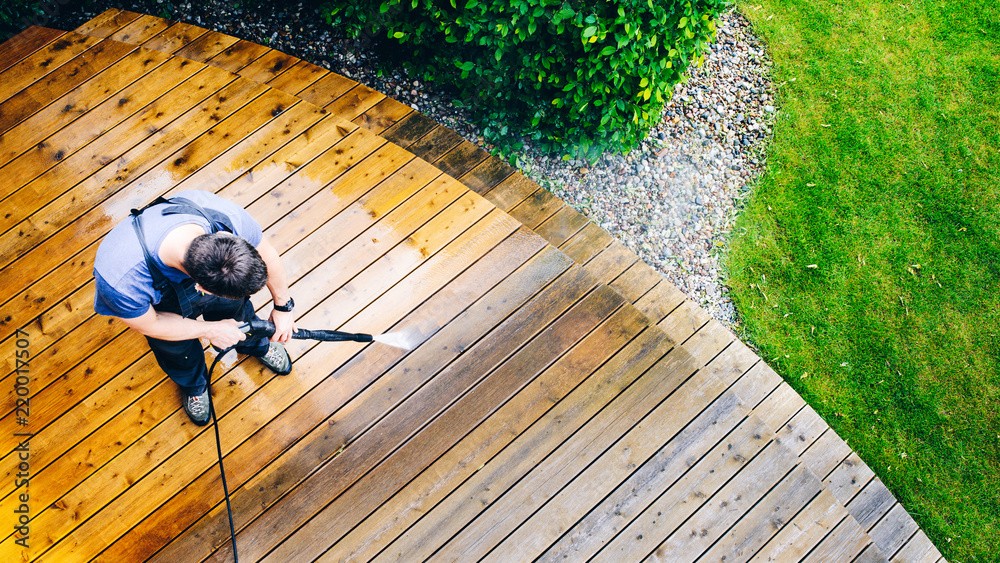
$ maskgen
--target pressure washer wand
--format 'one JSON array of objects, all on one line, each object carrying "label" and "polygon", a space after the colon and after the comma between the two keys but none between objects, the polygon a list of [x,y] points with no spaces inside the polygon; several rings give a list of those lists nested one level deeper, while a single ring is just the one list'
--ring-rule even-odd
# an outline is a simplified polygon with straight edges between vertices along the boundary
[{"label": "pressure washer wand", "polygon": [[[292,334],[293,339],[311,340],[333,342],[353,341],[358,342],[373,342],[373,336],[365,333],[354,333],[331,330],[315,330],[297,329]],[[269,337],[273,335],[276,329],[274,324],[268,320],[258,319],[253,319],[240,325],[240,330],[247,334],[247,338],[262,337]]]}]

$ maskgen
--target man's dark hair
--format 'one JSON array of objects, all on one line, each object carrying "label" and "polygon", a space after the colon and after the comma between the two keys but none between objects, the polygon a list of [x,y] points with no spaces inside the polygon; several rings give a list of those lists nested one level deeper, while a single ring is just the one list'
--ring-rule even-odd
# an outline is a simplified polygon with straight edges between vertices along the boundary
[{"label": "man's dark hair", "polygon": [[228,233],[203,234],[195,238],[185,253],[182,264],[190,277],[207,291],[218,296],[233,299],[242,299],[251,295],[263,288],[267,280],[267,266],[258,252],[248,241]]}]

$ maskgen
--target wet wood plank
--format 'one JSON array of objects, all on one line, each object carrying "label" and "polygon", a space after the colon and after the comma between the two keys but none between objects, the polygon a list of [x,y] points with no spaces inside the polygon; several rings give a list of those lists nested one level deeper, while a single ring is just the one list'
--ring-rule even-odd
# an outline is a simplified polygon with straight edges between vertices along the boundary
[{"label": "wet wood plank", "polygon": [[4,42],[0,47],[0,73],[6,70],[17,62],[54,41],[64,34],[63,31],[36,26],[31,26],[26,30]]},{"label": "wet wood plank", "polygon": [[[140,206],[156,197],[151,195],[155,188],[122,190],[140,176],[161,174],[171,167],[179,170],[187,160],[180,153],[192,135],[198,136],[264,93],[263,88],[238,79],[177,118],[173,95],[147,107],[109,133],[111,139],[125,141],[121,144],[113,142],[88,145],[88,151],[81,151],[64,160],[14,195],[25,206],[1,221],[6,226],[30,213],[43,212],[46,221],[24,221],[0,236],[0,259],[5,266],[16,257],[42,253],[37,260],[30,259],[31,273],[49,270],[59,255],[42,258],[47,247],[58,244],[60,248],[79,248],[97,239],[104,232],[96,229],[103,220],[105,227],[111,218],[105,209],[114,209],[115,202],[127,209]],[[236,127],[258,124],[285,101],[267,97],[251,105],[244,113],[250,120],[232,119]],[[178,96],[193,96],[197,99],[214,90],[210,87],[193,91],[171,91]],[[53,184],[59,186],[74,186],[68,191],[48,191],[45,186]],[[225,84],[227,77],[213,84]],[[28,194],[39,194],[33,201]],[[79,213],[90,208],[82,217]],[[93,208],[102,203],[104,208]],[[143,124],[133,128],[137,121]]]},{"label": "wet wood plank", "polygon": [[[185,498],[173,503],[173,508],[162,509],[148,519],[138,528],[130,532],[131,536],[136,537],[137,542],[127,541],[123,542],[125,546],[135,543],[141,544],[146,543],[149,537],[158,537],[165,543],[173,537],[169,532],[171,530],[178,531],[183,529],[188,521],[197,518],[201,512],[191,514],[189,504],[191,500]],[[312,434],[318,434],[322,436],[320,443],[314,443],[314,437],[308,436],[298,443],[298,449],[305,445],[312,444],[314,445],[297,454],[293,453],[283,456],[278,469],[267,470],[256,478],[260,479],[262,475],[278,476],[282,480],[290,475],[290,472],[299,474],[304,478],[313,466],[309,463],[320,463],[316,461],[305,463],[317,453],[316,447],[327,443],[328,436],[324,435],[324,427],[320,427]],[[262,460],[269,460],[280,453],[289,444],[282,442],[266,442],[262,443],[248,442],[242,449],[233,454],[242,457],[246,454],[245,471],[236,473],[237,476],[250,474],[262,465]],[[360,364],[356,364],[346,372],[341,372],[336,380],[329,381],[323,385],[329,389],[325,393],[333,395],[324,399],[334,405],[335,397],[344,397],[345,389],[345,377],[348,381],[353,377],[372,377],[371,369],[377,369],[369,362],[364,362]],[[294,439],[300,435],[293,432],[297,426],[300,432],[308,434],[310,426],[301,426],[305,424],[316,425],[321,419],[316,419],[317,413],[308,413],[301,411],[302,407],[308,407],[309,403],[303,404],[298,402],[299,413],[285,413],[292,416],[287,423],[281,423],[283,427],[291,425],[291,430],[287,429],[282,431],[283,440]],[[210,474],[200,478],[193,484],[185,489],[197,491],[205,489],[205,499],[214,498],[205,509],[211,508],[211,503],[217,502],[217,484]],[[315,360],[323,361],[323,358],[316,358],[312,356],[307,356],[308,360],[304,361],[301,357],[296,362],[297,370],[307,370],[314,366],[311,362]],[[453,289],[442,292],[454,298],[457,292],[475,292],[478,286],[473,283],[474,287],[464,285],[462,290]],[[347,249],[341,252],[348,252],[356,259],[362,259],[366,256],[372,256],[361,247],[355,250]],[[447,306],[442,310],[430,309],[436,315],[445,314],[445,311],[451,310],[454,315],[454,307],[464,302],[448,301]],[[415,301],[414,305],[419,304],[419,294],[429,289],[433,292],[434,284],[425,284],[423,289],[410,299]],[[400,305],[400,300],[387,300],[383,297],[384,306],[394,307]],[[337,432],[345,431],[349,420],[343,420],[337,427]],[[266,490],[273,494],[280,496],[281,491],[269,486]],[[420,225],[420,217],[415,216],[408,218],[415,225]],[[391,213],[385,216],[384,222],[393,222],[395,216]],[[408,203],[409,207],[424,207],[422,203],[418,202]],[[247,505],[248,515],[251,506],[258,506],[259,498],[254,500],[252,504]],[[356,411],[360,415],[366,415],[367,411]],[[336,286],[338,280],[332,280],[332,286]],[[124,550],[116,550],[116,553],[124,554]],[[201,550],[211,547],[203,544]],[[345,271],[340,276],[351,275]],[[336,319],[330,319],[326,322],[336,322]],[[400,216],[407,217],[405,213],[399,213]],[[374,257],[369,257],[368,261],[374,261]],[[479,274],[483,274],[483,270],[476,270]],[[237,497],[237,502],[242,504],[241,499]],[[300,455],[307,459],[298,459]],[[294,484],[296,480],[292,480],[289,484]],[[137,557],[133,551],[131,557]],[[405,236],[405,231],[399,236]],[[503,264],[502,259],[497,264]],[[538,249],[537,244],[533,250]],[[498,274],[491,272],[492,276]],[[185,552],[190,546],[184,548]],[[341,398],[341,402],[347,399]],[[256,486],[252,490],[257,491]],[[354,370],[352,375],[350,370]],[[433,227],[425,227],[429,229]],[[349,393],[346,397],[350,397]]]},{"label": "wet wood plank", "polygon": [[133,12],[121,10],[116,8],[111,8],[100,14],[94,18],[83,24],[75,30],[78,33],[89,35],[96,37],[106,37],[120,29],[131,22],[139,18],[141,14]]},{"label": "wet wood plank", "polygon": [[[414,110],[409,106],[390,98],[385,98],[364,113],[355,118],[354,122],[363,127],[377,134],[382,135],[389,128],[410,114]],[[339,76],[332,72],[330,76]]]},{"label": "wet wood plank", "polygon": [[445,173],[456,178],[460,178],[490,157],[489,153],[486,152],[477,146],[467,141],[463,141],[459,144],[433,163]]},{"label": "wet wood plank", "polygon": [[0,103],[7,100],[33,83],[42,79],[99,42],[97,38],[81,35],[64,35],[5,69],[0,75]]},{"label": "wet wood plank", "polygon": [[[64,151],[64,157],[105,132],[143,106],[190,76],[200,68],[177,60],[168,61],[163,55],[136,51],[129,54],[115,65],[114,71],[101,73],[42,108],[16,126],[10,122],[10,129],[0,136],[0,166],[5,166],[18,156],[33,147],[40,151],[48,147],[39,145],[44,139],[49,138],[47,145],[60,144],[53,139],[75,136],[78,140],[53,152]],[[7,196],[22,184],[12,183],[1,192]],[[12,178],[23,178],[29,172],[10,173]],[[45,168],[34,168],[29,179],[41,173]],[[85,119],[68,131],[64,127],[81,119]],[[6,114],[6,104],[1,104],[0,113]],[[131,83],[139,78],[143,78],[140,85]],[[114,103],[105,103],[114,96]],[[166,63],[166,68],[159,68]]]},{"label": "wet wood plank", "polygon": [[[202,36],[209,30],[180,22],[175,22],[155,36],[143,42],[142,46],[147,49],[172,54]],[[234,45],[213,58],[214,65],[227,70],[232,70],[227,67],[226,52],[238,46]]]},{"label": "wet wood plank", "polygon": [[[338,314],[348,314],[352,307],[355,311],[363,309],[368,299],[376,298],[380,295],[379,287],[383,287],[388,283],[392,286],[394,278],[389,272],[393,265],[399,266],[398,275],[405,275],[409,270],[402,268],[401,260],[406,256],[411,264],[418,265],[422,258],[421,253],[417,252],[408,245],[403,245],[396,250],[397,260],[387,259],[380,262],[376,271],[368,271],[370,282],[379,282],[363,284],[364,292],[359,289],[348,292],[357,305],[350,305],[342,300],[338,303],[339,309]],[[112,533],[108,528],[121,530],[120,516],[123,510],[132,515],[143,515],[153,508],[162,494],[150,496],[148,491],[142,491],[135,487],[129,487],[125,492],[127,499],[118,499],[111,514],[102,511],[103,516],[99,518],[92,518],[83,525],[85,529],[94,526],[100,526],[105,530],[104,535]],[[89,551],[87,540],[76,532],[71,536],[67,536],[64,541],[56,545],[56,554],[82,549]],[[183,469],[172,467],[181,461],[156,468],[157,472],[167,471],[171,479],[180,479],[187,475],[193,476],[190,471],[200,472],[204,470],[205,466],[196,465],[192,466],[185,465]],[[93,504],[85,496],[86,489],[76,491],[82,496],[78,497],[74,494],[81,506],[79,510],[84,510],[83,506]],[[124,464],[129,457],[145,455],[142,450],[136,451],[137,447],[133,446],[128,451],[134,452],[133,456],[119,457],[115,461],[121,460]],[[314,275],[315,270],[298,282],[306,287],[313,287],[317,284],[307,281]],[[247,432],[251,429],[256,429],[259,423],[252,423],[248,426],[240,426],[232,431]],[[439,230],[429,226],[427,235],[433,235],[449,232],[446,230]],[[220,410],[226,409],[225,396],[218,398],[216,403]],[[136,463],[141,458],[130,461],[128,467],[133,467],[147,465],[143,463]],[[101,473],[106,475],[112,469],[105,468]],[[307,315],[303,318],[303,322],[307,322],[311,316]],[[208,435],[203,433],[199,439],[207,439]],[[361,284],[365,282],[356,279],[355,283]],[[467,218],[474,219],[475,215],[471,215]],[[106,489],[108,485],[103,485],[101,489]],[[428,240],[427,244],[434,244]],[[309,299],[308,292],[305,299]],[[446,221],[443,217],[440,221]],[[242,440],[236,440],[237,444]],[[90,535],[84,532],[84,536]],[[94,486],[98,486],[95,481]],[[164,438],[160,440],[161,444]]]},{"label": "wet wood plank", "polygon": [[213,31],[207,31],[190,43],[179,49],[175,53],[176,55],[199,62],[206,61],[220,54],[237,42],[236,38]]},{"label": "wet wood plank", "polygon": [[124,26],[108,36],[111,40],[138,45],[144,43],[169,27],[171,23],[161,18],[147,15],[141,15],[140,17]]}]

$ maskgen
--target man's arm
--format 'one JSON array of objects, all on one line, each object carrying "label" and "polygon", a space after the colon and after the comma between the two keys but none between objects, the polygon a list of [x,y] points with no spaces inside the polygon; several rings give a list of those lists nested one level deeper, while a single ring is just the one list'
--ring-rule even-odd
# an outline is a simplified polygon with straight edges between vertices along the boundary
[{"label": "man's arm", "polygon": [[[263,238],[258,246],[256,247],[266,265],[268,273],[268,278],[266,285],[272,297],[274,304],[281,306],[285,305],[291,296],[288,285],[286,273],[280,256],[276,249],[269,243],[267,239]],[[272,310],[270,318],[276,329],[271,339],[278,342],[287,342],[295,329],[294,316],[293,312],[284,312]]]},{"label": "man's arm", "polygon": [[179,341],[200,338],[204,338],[210,341],[216,347],[225,349],[245,339],[246,335],[238,329],[240,323],[231,319],[216,321],[200,321],[192,319],[187,319],[178,314],[158,312],[151,307],[143,315],[129,319],[121,319],[126,325],[148,337],[169,341]]}]

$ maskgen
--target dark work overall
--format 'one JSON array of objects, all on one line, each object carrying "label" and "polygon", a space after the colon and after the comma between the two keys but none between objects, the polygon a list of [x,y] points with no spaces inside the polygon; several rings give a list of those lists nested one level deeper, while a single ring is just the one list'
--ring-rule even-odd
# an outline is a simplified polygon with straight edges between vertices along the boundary
[{"label": "dark work overall", "polygon": [[[163,210],[164,215],[175,214],[196,215],[204,218],[208,221],[212,233],[223,231],[233,233],[234,229],[228,217],[213,210],[206,210],[186,198],[158,199],[140,210],[132,210],[132,221],[156,290],[161,293],[161,301],[152,308],[158,312],[174,313],[193,320],[200,315],[207,321],[233,319],[243,322],[257,318],[250,299],[234,300],[198,292],[192,279],[188,278],[178,283],[173,282],[163,274],[154,261],[147,246],[141,220],[141,213],[154,205],[171,205]],[[207,386],[207,369],[202,345],[198,339],[179,341],[167,341],[146,336],[147,340],[160,367],[187,395],[200,395]],[[242,341],[235,349],[239,353],[260,357],[268,351],[269,340],[265,337]]]}]

